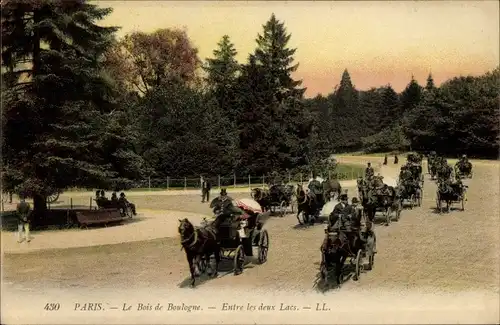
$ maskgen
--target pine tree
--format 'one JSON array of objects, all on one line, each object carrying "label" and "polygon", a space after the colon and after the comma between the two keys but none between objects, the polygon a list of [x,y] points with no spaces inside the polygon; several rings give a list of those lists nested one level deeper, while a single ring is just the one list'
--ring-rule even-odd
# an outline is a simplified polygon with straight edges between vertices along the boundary
[{"label": "pine tree", "polygon": [[431,91],[435,89],[436,88],[434,82],[433,78],[431,73],[429,73],[426,84],[425,89],[427,91]]},{"label": "pine tree", "polygon": [[422,98],[422,88],[414,78],[413,75],[410,82],[402,93],[401,98],[401,103],[402,113],[406,112],[416,107],[420,102]]},{"label": "pine tree", "polygon": [[229,98],[230,98],[240,69],[240,67],[236,59],[237,52],[228,35],[224,35],[221,40],[217,44],[218,48],[213,51],[214,58],[206,58],[207,63],[204,69],[207,74],[206,81],[209,87],[216,95],[222,108]]},{"label": "pine tree", "polygon": [[[124,114],[114,103],[115,90],[111,82],[102,75],[101,57],[112,40],[116,27],[99,27],[94,23],[109,14],[111,10],[81,1],[52,1],[38,0],[28,2],[8,1],[2,9],[2,22],[9,21],[2,30],[2,64],[9,69],[7,76],[11,81],[7,92],[4,133],[5,137],[3,163],[8,167],[5,173],[5,179],[10,181],[18,193],[33,197],[36,219],[43,218],[46,207],[45,197],[56,191],[75,186],[106,188],[123,188],[131,185],[131,181],[140,177],[142,159],[134,153],[134,133],[129,130]],[[28,66],[21,66],[22,60],[29,61]]]},{"label": "pine tree", "polygon": [[400,108],[398,95],[392,87],[391,85],[387,85],[383,91],[382,98],[382,105],[380,115],[380,129],[384,129],[384,128],[393,126],[400,120],[401,116],[399,106]]},{"label": "pine tree", "polygon": [[[240,137],[242,149],[247,147],[252,149],[245,154],[248,158],[258,157],[257,153],[263,153],[262,159],[265,159],[266,172],[290,169],[297,165],[305,162],[308,152],[307,139],[309,135],[312,121],[303,108],[303,95],[306,89],[300,88],[301,82],[292,78],[291,74],[298,69],[298,64],[293,64],[293,56],[296,50],[286,47],[292,35],[287,34],[285,26],[273,15],[263,27],[263,35],[259,34],[256,41],[257,47],[254,53],[250,57],[243,76],[243,83],[254,85],[251,89],[246,89],[252,93],[246,96],[244,110],[241,115],[254,121],[254,126],[250,126],[245,118],[240,120],[242,131]],[[257,134],[247,131],[253,128],[259,124]],[[255,116],[261,116],[260,120],[255,120]],[[247,163],[244,158],[242,163]]]}]

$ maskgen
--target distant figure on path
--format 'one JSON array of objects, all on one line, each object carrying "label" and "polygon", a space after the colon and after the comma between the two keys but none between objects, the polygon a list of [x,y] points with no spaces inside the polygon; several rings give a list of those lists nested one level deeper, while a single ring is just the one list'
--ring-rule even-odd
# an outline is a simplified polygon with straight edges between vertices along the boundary
[{"label": "distant figure on path", "polygon": [[[18,242],[21,243],[25,238],[28,243],[31,240],[29,234],[30,229],[29,225],[30,219],[29,221],[31,211],[31,207],[30,207],[29,203],[25,202],[25,198],[21,196],[21,201],[17,204],[18,224]],[[23,240],[22,236],[23,230],[24,228],[25,237]]]},{"label": "distant figure on path", "polygon": [[388,156],[386,155],[385,154],[384,159],[383,165],[387,165],[388,163]]},{"label": "distant figure on path", "polygon": [[210,198],[211,183],[209,179],[207,178],[208,179],[203,178],[202,187],[202,203],[207,202],[209,202]]},{"label": "distant figure on path", "polygon": [[394,157],[394,164],[398,164],[398,157],[396,154]]}]

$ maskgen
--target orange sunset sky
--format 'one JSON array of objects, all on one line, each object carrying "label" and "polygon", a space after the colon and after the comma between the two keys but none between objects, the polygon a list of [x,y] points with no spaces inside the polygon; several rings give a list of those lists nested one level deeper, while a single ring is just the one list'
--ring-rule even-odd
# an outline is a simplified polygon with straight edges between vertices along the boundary
[{"label": "orange sunset sky", "polygon": [[186,29],[190,38],[199,51],[201,60],[211,56],[216,44],[224,34],[229,34],[238,51],[238,59],[242,64],[256,47],[255,38],[273,12],[292,35],[289,46],[297,49],[295,59],[300,65],[294,77],[303,80],[303,85],[308,88],[307,97],[330,93],[338,83],[343,70],[347,68],[356,87],[363,90],[390,83],[398,92],[404,88],[413,75],[420,84],[424,84],[430,70],[437,84],[451,77],[459,75],[478,75],[495,68],[499,63],[499,6],[497,1],[434,1],[368,2],[356,1],[348,2],[326,1],[275,1],[271,2],[247,1],[94,1],[102,6],[111,7],[115,10],[100,24],[120,26],[119,37],[134,30],[149,32],[159,28],[177,27]]}]

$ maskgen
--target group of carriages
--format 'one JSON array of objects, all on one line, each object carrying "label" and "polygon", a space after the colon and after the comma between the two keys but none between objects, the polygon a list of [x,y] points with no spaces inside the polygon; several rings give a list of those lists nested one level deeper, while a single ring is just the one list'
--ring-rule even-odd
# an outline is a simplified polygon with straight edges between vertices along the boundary
[{"label": "group of carriages", "polygon": [[[374,265],[376,249],[376,238],[372,226],[377,212],[382,212],[386,225],[390,225],[393,214],[398,221],[404,203],[408,202],[412,208],[422,204],[424,179],[422,165],[422,155],[410,154],[401,170],[397,184],[385,184],[381,175],[375,176],[372,167],[368,166],[365,178],[358,178],[358,196],[361,201],[359,206],[357,197],[353,198],[352,205],[346,203],[347,193],[342,194],[340,183],[336,180],[323,180],[313,177],[306,188],[302,184],[294,185],[286,185],[281,182],[272,184],[267,188],[254,188],[251,192],[252,200],[233,200],[227,197],[227,193],[213,200],[211,204],[215,217],[213,221],[204,220],[202,227],[194,227],[185,219],[180,221],[179,231],[183,247],[188,255],[193,286],[195,281],[196,272],[206,272],[210,263],[212,253],[215,258],[215,269],[213,275],[217,274],[218,263],[223,259],[232,260],[235,275],[242,273],[246,257],[255,255],[252,249],[257,248],[257,259],[260,264],[266,262],[269,245],[269,234],[263,227],[270,214],[277,212],[280,217],[284,216],[289,208],[293,214],[296,210],[299,223],[314,223],[325,203],[332,199],[336,193],[341,201],[330,215],[321,249],[320,275],[322,280],[327,282],[333,278],[338,285],[344,280],[343,267],[347,260],[354,270],[353,280],[358,280],[362,269],[371,269]],[[451,203],[459,200],[464,208],[466,186],[460,183],[447,182],[450,172],[445,159],[437,157],[428,157],[431,177],[435,174],[438,178],[437,204],[440,211],[442,202]],[[472,175],[471,163],[462,161],[456,164],[457,175]]]},{"label": "group of carriages", "polygon": [[253,188],[251,191],[251,197],[262,206],[262,210],[274,213],[278,212],[278,215],[282,217],[289,211],[292,213],[297,213],[297,217],[299,224],[313,224],[319,217],[321,211],[325,203],[340,195],[341,189],[340,183],[335,177],[325,180],[313,174],[313,178],[308,182],[307,186],[300,184],[294,185],[279,183],[270,184],[267,188]]}]

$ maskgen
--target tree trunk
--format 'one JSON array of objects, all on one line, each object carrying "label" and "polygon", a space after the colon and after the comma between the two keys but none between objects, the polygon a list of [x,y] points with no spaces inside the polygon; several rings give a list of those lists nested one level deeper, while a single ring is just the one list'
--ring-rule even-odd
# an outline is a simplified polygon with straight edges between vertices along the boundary
[{"label": "tree trunk", "polygon": [[42,225],[46,215],[47,209],[47,201],[45,196],[39,195],[34,195],[33,200],[33,207],[32,222],[33,226],[38,225]]}]

